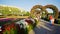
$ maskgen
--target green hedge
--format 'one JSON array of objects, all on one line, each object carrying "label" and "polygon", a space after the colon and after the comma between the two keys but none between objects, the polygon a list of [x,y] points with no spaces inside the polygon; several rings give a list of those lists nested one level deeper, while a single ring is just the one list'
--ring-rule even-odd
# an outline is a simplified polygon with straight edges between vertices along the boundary
[{"label": "green hedge", "polygon": [[58,20],[58,24],[60,24],[60,20]]}]

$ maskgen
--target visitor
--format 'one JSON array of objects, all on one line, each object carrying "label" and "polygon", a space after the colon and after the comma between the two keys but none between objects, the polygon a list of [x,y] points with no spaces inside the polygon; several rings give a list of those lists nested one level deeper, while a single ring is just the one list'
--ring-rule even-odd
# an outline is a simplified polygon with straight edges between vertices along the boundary
[{"label": "visitor", "polygon": [[48,18],[50,19],[50,24],[53,25],[54,25],[54,19],[52,15]]},{"label": "visitor", "polygon": [[54,18],[52,18],[52,25],[54,25]]}]

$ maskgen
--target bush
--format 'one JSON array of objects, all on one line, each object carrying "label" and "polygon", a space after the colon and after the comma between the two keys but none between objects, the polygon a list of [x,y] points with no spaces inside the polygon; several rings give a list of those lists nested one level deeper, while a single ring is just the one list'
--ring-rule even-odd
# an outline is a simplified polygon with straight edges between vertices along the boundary
[{"label": "bush", "polygon": [[13,23],[9,24],[11,23],[9,23],[2,26],[2,33],[5,34],[17,34],[17,30],[15,24]]},{"label": "bush", "polygon": [[58,20],[58,24],[60,24],[60,20]]}]

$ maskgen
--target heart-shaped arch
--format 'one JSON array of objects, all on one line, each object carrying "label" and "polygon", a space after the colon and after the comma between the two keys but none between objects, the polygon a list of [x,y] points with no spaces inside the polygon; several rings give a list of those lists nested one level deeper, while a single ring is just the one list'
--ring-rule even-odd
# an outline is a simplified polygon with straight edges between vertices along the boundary
[{"label": "heart-shaped arch", "polygon": [[58,8],[56,6],[52,5],[48,5],[44,6],[40,5],[36,5],[32,7],[34,8],[31,9],[31,14],[33,14],[37,11],[34,10],[38,8],[42,10],[40,11],[45,11],[47,16],[48,13],[46,9],[48,8],[52,9],[55,13],[54,18],[57,19],[59,14],[58,12]]},{"label": "heart-shaped arch", "polygon": [[48,5],[44,6],[45,11],[47,8],[54,10],[52,11],[55,12],[54,18],[57,19],[59,14],[58,9],[56,6],[52,5]]}]

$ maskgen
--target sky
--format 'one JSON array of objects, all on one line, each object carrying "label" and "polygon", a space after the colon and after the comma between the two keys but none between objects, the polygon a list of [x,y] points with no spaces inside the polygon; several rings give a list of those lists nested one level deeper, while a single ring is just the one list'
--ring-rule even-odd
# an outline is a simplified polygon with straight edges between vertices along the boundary
[{"label": "sky", "polygon": [[46,6],[44,5],[50,4],[55,5],[60,11],[60,0],[0,0],[0,6],[2,4],[3,5],[14,6],[22,8],[28,11],[32,10],[30,9],[35,5],[39,5],[37,4],[41,5]]}]

